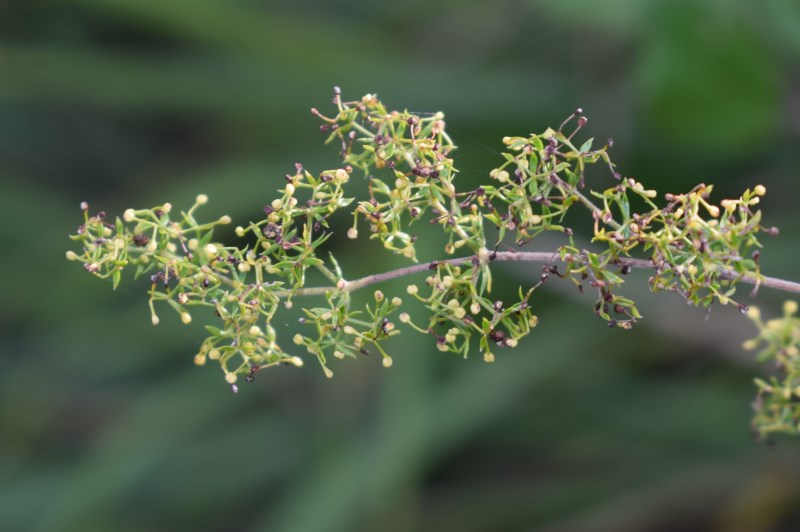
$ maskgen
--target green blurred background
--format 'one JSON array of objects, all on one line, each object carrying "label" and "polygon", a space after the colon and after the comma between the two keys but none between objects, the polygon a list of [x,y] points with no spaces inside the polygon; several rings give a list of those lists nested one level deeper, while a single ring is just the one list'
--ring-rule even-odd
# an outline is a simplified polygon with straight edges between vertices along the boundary
[{"label": "green blurred background", "polygon": [[[208,218],[228,213],[240,224],[256,217],[297,161],[316,172],[337,164],[336,147],[325,147],[309,107],[328,110],[334,84],[349,98],[377,92],[388,105],[419,111],[445,111],[465,186],[480,181],[499,159],[500,137],[544,130],[581,105],[591,119],[585,135],[616,139],[612,153],[622,171],[661,191],[683,192],[698,182],[714,182],[717,201],[763,182],[767,223],[781,226],[781,237],[767,239],[762,263],[767,274],[798,278],[800,125],[800,4],[795,0],[407,1],[399,2],[226,0],[19,0],[0,3],[0,184],[4,279],[0,312],[0,530],[81,531],[209,530],[341,531],[800,530],[800,449],[796,440],[779,440],[774,448],[754,441],[749,430],[753,375],[764,372],[739,345],[755,331],[733,308],[715,308],[709,319],[674,296],[646,292],[646,274],[633,275],[627,293],[638,299],[646,319],[630,332],[609,329],[591,314],[591,299],[554,280],[533,301],[541,325],[518,349],[500,351],[493,366],[438,353],[429,340],[407,332],[389,346],[396,364],[384,371],[375,357],[336,364],[330,381],[314,366],[265,372],[234,396],[216,368],[191,364],[203,329],[184,326],[164,309],[161,327],[152,328],[142,284],[126,282],[116,293],[64,259],[68,235],[81,223],[80,200],[111,214],[168,201],[185,209],[199,191],[209,195]],[[348,276],[399,264],[372,244],[341,241],[335,249]],[[513,284],[532,282],[539,269],[508,267],[497,272]],[[766,315],[777,314],[784,295],[762,291],[758,302]],[[607,187],[608,173],[597,171],[590,182]]]}]

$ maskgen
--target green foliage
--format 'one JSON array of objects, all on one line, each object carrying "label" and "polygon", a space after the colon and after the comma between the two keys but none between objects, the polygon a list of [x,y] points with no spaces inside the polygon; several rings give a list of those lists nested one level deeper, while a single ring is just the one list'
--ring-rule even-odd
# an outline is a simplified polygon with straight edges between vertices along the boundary
[{"label": "green foliage", "polygon": [[744,343],[745,350],[760,349],[756,359],[762,362],[773,362],[778,374],[769,378],[768,382],[762,379],[754,379],[759,392],[753,405],[755,412],[753,424],[758,434],[763,437],[778,433],[797,435],[800,431],[800,319],[796,315],[799,305],[794,301],[786,301],[783,307],[783,317],[762,321],[760,311],[754,307],[748,312],[748,316],[755,323],[759,330],[759,336]]},{"label": "green foliage", "polygon": [[[188,211],[175,213],[170,204],[139,210],[129,209],[111,225],[103,212],[92,216],[84,203],[84,223],[72,238],[81,244],[81,253],[70,251],[67,256],[98,277],[111,279],[116,289],[125,267],[135,266],[135,277],[151,273],[150,302],[153,324],[160,322],[153,303],[166,302],[186,324],[192,321],[191,306],[211,307],[220,321],[206,327],[209,335],[202,343],[194,362],[218,361],[232,386],[241,374],[251,381],[257,371],[281,364],[303,365],[303,359],[279,337],[272,321],[283,308],[293,308],[296,297],[323,296],[321,305],[301,307],[304,330],[291,339],[319,362],[328,378],[333,375],[329,358],[354,358],[374,347],[381,355],[385,368],[393,364],[383,342],[400,332],[392,317],[404,305],[401,297],[377,291],[362,312],[353,302],[350,293],[378,283],[428,271],[424,289],[408,284],[407,293],[427,307],[428,315],[419,319],[400,311],[398,321],[434,338],[437,349],[468,356],[476,340],[485,362],[495,361],[494,347],[514,347],[539,323],[531,302],[532,293],[553,275],[569,279],[582,293],[586,286],[597,294],[593,312],[612,326],[628,329],[642,317],[634,301],[618,292],[631,268],[651,268],[650,289],[675,292],[694,306],[735,303],[745,313],[748,307],[732,299],[738,282],[773,285],[779,281],[764,277],[759,270],[759,233],[778,234],[775,228],[763,227],[757,206],[766,190],[761,184],[717,205],[709,201],[713,186],[701,184],[684,194],[664,194],[665,206],[656,204],[657,192],[617,172],[608,154],[612,141],[596,149],[592,138],[578,145],[572,141],[587,121],[580,108],[558,127],[525,137],[506,137],[502,164],[489,172],[490,181],[467,191],[456,187],[457,170],[450,156],[455,147],[445,130],[444,115],[389,111],[373,94],[346,103],[335,90],[336,114],[330,117],[311,109],[323,122],[320,129],[340,148],[344,166],[313,174],[298,163],[273,201],[263,208],[264,217],[234,231],[249,240],[242,248],[213,241],[214,228],[232,222],[226,215],[211,223],[198,223],[194,212],[208,200],[202,193]],[[339,230],[328,224],[333,214],[349,207],[354,220],[346,236],[357,240],[360,225],[388,251],[418,263],[415,228],[437,226],[445,234],[444,254],[462,252],[459,258],[444,258],[347,281],[334,257],[321,254],[321,246]],[[759,410],[755,422],[760,432],[796,431],[798,411],[787,405],[797,384],[794,373],[786,371],[789,379],[781,389],[784,403],[773,392],[777,385],[759,382]],[[498,261],[544,262],[543,273],[536,281],[518,290],[518,300],[507,302],[493,299],[491,263]],[[593,250],[585,249],[576,240],[566,215],[575,204],[588,210],[593,228]],[[562,236],[564,244],[550,253],[519,251],[547,231]],[[600,162],[609,168],[612,186],[587,189],[586,167]],[[355,168],[364,172],[368,199],[357,201],[352,176]],[[314,278],[325,278],[327,285],[313,286]],[[781,422],[765,421],[781,412]]]}]

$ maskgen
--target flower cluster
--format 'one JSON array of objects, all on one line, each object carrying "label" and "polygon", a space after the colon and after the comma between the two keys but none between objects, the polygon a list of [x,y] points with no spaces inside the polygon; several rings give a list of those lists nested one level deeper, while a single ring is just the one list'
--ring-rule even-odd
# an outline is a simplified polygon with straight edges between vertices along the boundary
[{"label": "flower cluster", "polygon": [[[332,117],[311,109],[323,121],[319,129],[341,148],[342,167],[313,173],[298,163],[256,221],[234,228],[248,243],[241,248],[213,241],[214,228],[232,222],[227,215],[207,224],[196,221],[195,211],[208,200],[201,194],[189,210],[177,212],[168,204],[142,210],[129,209],[111,224],[102,212],[92,215],[83,203],[84,222],[72,239],[80,244],[80,252],[68,251],[67,258],[80,261],[88,272],[119,284],[123,270],[133,266],[136,277],[150,273],[150,306],[154,325],[160,322],[153,303],[165,302],[188,324],[193,306],[209,307],[217,317],[194,360],[198,365],[217,360],[231,386],[243,375],[250,381],[258,370],[280,364],[303,365],[303,353],[312,355],[330,378],[332,361],[377,350],[386,368],[394,362],[382,344],[401,330],[394,321],[432,337],[438,350],[467,356],[476,344],[487,363],[495,360],[494,348],[515,346],[539,323],[532,304],[532,293],[552,276],[568,279],[582,292],[587,287],[597,295],[593,311],[610,325],[629,329],[641,316],[633,301],[619,293],[627,273],[634,267],[651,269],[650,289],[676,292],[693,305],[734,304],[735,287],[740,282],[800,291],[795,284],[764,277],[759,270],[759,233],[777,234],[777,229],[762,227],[758,204],[766,189],[760,184],[737,198],[711,204],[712,185],[699,185],[685,194],[666,194],[661,206],[656,192],[617,171],[608,154],[612,140],[596,149],[592,138],[578,146],[573,140],[588,121],[579,108],[555,130],[502,140],[507,150],[500,165],[489,172],[487,182],[476,188],[459,189],[444,115],[388,110],[373,94],[347,103],[336,88]],[[336,234],[380,240],[383,247],[411,265],[347,281],[334,256],[322,257],[319,246]],[[782,427],[797,426],[798,409],[790,405],[800,382],[760,383],[759,431],[769,432],[780,409]],[[492,298],[492,264],[506,261],[544,262],[542,274],[520,289],[514,301]],[[391,279],[424,274],[424,283],[407,284],[407,295],[427,307],[427,317],[413,317],[403,309],[403,298],[377,290],[364,311],[355,309],[350,293]],[[302,306],[301,329],[289,342],[279,337],[272,323],[277,313],[304,296],[316,296],[317,306]],[[785,340],[791,330],[794,344],[768,348],[764,356],[786,361],[784,373],[794,379],[797,325],[791,311],[781,324]],[[427,238],[433,228],[442,229],[445,256],[419,263],[416,227]],[[565,217],[575,204],[586,210],[593,233],[591,249],[579,244]],[[548,253],[522,250],[544,232],[559,234],[563,245]],[[597,162],[608,168],[605,186],[587,187],[587,168]],[[353,217],[353,225],[343,231],[329,224],[333,214],[344,209]],[[772,346],[777,325],[772,321],[762,327],[762,339]],[[364,173],[366,179],[350,179],[356,169]]]},{"label": "flower cluster", "polygon": [[[666,205],[659,207],[655,202],[657,194],[632,178],[625,178],[616,171],[606,151],[614,144],[611,140],[599,149],[592,149],[593,138],[576,147],[570,140],[586,122],[579,109],[556,131],[549,129],[542,134],[525,137],[505,137],[504,142],[512,152],[503,154],[506,162],[489,174],[498,185],[481,187],[482,204],[488,208],[485,218],[499,228],[498,245],[507,233],[512,233],[518,247],[527,244],[543,231],[556,231],[564,234],[568,242],[559,249],[560,258],[566,265],[565,276],[569,276],[582,291],[584,280],[599,293],[594,312],[614,326],[628,328],[641,316],[632,301],[617,294],[616,289],[624,283],[622,277],[630,268],[621,264],[639,248],[646,254],[655,273],[650,279],[651,289],[675,291],[694,305],[710,306],[714,301],[729,304],[738,280],[757,281],[760,277],[758,265],[758,232],[777,234],[777,229],[761,227],[761,212],[753,209],[766,190],[762,184],[746,191],[739,199],[722,201],[719,207],[708,202],[713,186],[699,185],[686,194],[665,194]],[[561,222],[572,205],[581,205],[590,211],[593,221],[594,242],[604,245],[605,249],[590,251],[576,246],[572,230]],[[609,167],[616,184],[602,191],[591,190],[590,198],[583,194],[586,166],[600,160]],[[562,130],[577,116],[577,126],[569,135]],[[635,212],[633,205],[642,205],[646,210]]]},{"label": "flower cluster", "polygon": [[762,362],[772,362],[777,373],[766,381],[762,379],[754,379],[759,392],[753,404],[754,411],[753,428],[762,437],[769,436],[775,433],[800,434],[800,318],[797,317],[798,305],[795,301],[786,301],[783,307],[783,316],[763,322],[759,309],[754,307],[749,310],[748,316],[759,329],[759,336],[744,343],[744,348],[748,350],[760,349],[756,359]]},{"label": "flower cluster", "polygon": [[457,172],[449,155],[456,148],[445,130],[444,114],[440,112],[425,116],[400,111],[388,111],[375,96],[369,94],[354,102],[343,102],[337,88],[334,100],[338,113],[330,119],[313,108],[311,112],[323,120],[321,132],[331,132],[328,141],[339,140],[344,162],[362,170],[368,178],[368,200],[360,201],[354,211],[354,224],[347,236],[357,238],[359,217],[368,225],[371,238],[378,238],[386,248],[416,261],[415,236],[408,233],[414,222],[424,219],[443,228],[449,240],[444,249],[448,255],[465,246],[474,253],[484,248],[483,219],[469,194],[458,193],[454,183]]}]

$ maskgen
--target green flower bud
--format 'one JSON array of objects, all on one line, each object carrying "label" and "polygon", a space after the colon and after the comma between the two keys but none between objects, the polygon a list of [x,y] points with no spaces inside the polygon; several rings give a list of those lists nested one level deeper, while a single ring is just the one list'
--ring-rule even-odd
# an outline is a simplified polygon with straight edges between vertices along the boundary
[{"label": "green flower bud", "polygon": [[347,182],[349,179],[348,173],[343,169],[337,169],[335,172],[334,176],[337,182],[341,184]]},{"label": "green flower bud", "polygon": [[743,349],[748,350],[748,351],[753,350],[757,347],[758,347],[759,341],[758,339],[750,339],[745,341],[744,341],[742,345]]}]

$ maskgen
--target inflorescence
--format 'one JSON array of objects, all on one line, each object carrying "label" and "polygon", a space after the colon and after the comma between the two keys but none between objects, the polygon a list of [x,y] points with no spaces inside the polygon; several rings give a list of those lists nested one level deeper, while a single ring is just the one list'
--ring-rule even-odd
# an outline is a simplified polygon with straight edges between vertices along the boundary
[{"label": "inflorescence", "polygon": [[[234,230],[250,242],[242,247],[225,245],[212,238],[216,227],[232,223],[228,215],[211,222],[199,222],[194,215],[209,199],[201,193],[188,211],[176,212],[169,203],[146,209],[128,209],[111,223],[102,211],[92,215],[83,203],[84,222],[72,237],[81,250],[67,252],[67,259],[80,261],[88,272],[119,285],[123,269],[133,267],[135,277],[150,275],[149,301],[153,325],[159,324],[155,303],[166,303],[188,324],[194,307],[210,307],[216,317],[194,360],[196,364],[217,361],[233,388],[240,375],[251,381],[257,371],[280,364],[303,365],[302,351],[311,354],[331,378],[330,358],[354,357],[375,348],[387,368],[394,362],[382,344],[400,332],[396,322],[432,337],[438,350],[468,355],[476,341],[485,361],[493,362],[495,348],[516,346],[539,323],[531,301],[533,292],[552,276],[568,279],[579,290],[595,293],[594,313],[611,326],[629,329],[641,316],[634,302],[618,292],[631,268],[651,269],[650,289],[676,292],[692,305],[735,304],[745,313],[748,307],[733,298],[739,282],[799,291],[797,284],[762,276],[759,267],[760,233],[777,234],[777,229],[762,226],[758,204],[766,189],[761,184],[717,205],[710,201],[713,186],[701,184],[684,194],[665,194],[659,206],[656,192],[617,171],[608,154],[612,140],[597,148],[591,138],[578,146],[573,140],[588,121],[579,108],[554,131],[502,139],[507,151],[484,185],[460,191],[452,154],[455,146],[447,133],[443,113],[425,114],[388,110],[373,94],[346,103],[336,88],[333,116],[311,109],[322,122],[320,129],[341,150],[342,166],[313,174],[298,163],[257,220]],[[793,397],[800,397],[796,351],[799,326],[791,311],[778,328],[774,321],[763,324],[760,338],[769,344],[762,357],[779,359],[792,382],[759,381],[756,423],[761,431],[797,430],[800,413]],[[341,231],[328,223],[340,209],[350,213],[354,222],[344,232],[349,239],[371,238],[412,265],[347,281],[334,257],[320,254],[321,245]],[[543,263],[542,273],[511,302],[492,299],[492,262],[523,261]],[[400,296],[388,296],[379,289],[363,311],[353,308],[351,292],[424,271],[425,281],[407,285],[405,296],[419,300],[430,312],[423,318],[410,317]],[[303,296],[317,296],[317,306],[302,306],[302,331],[290,339],[280,338],[272,323],[277,313]],[[415,226],[421,235],[438,226],[444,235],[444,258],[419,264]],[[579,245],[564,218],[575,204],[588,211],[593,229],[592,250]],[[587,187],[585,169],[598,161],[609,168],[609,186],[603,190]],[[564,244],[550,253],[522,250],[544,232],[559,234]],[[775,348],[773,332],[782,326],[784,345]],[[351,183],[356,168],[367,180]],[[309,286],[310,278],[325,278],[326,284]]]}]

